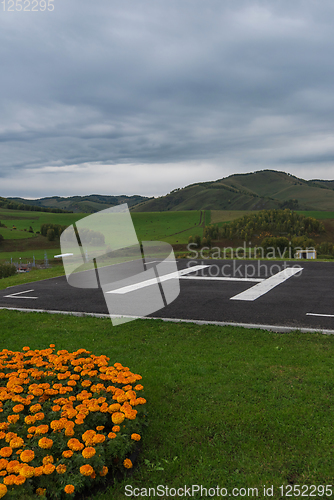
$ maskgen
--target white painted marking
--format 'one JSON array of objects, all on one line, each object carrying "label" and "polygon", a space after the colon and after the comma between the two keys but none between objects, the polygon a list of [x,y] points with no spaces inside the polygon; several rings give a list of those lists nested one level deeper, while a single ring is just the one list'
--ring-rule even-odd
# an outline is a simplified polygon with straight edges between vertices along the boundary
[{"label": "white painted marking", "polygon": [[245,291],[238,294],[230,298],[231,300],[253,301],[265,294],[278,285],[282,283],[295,274],[301,271],[303,268],[297,267],[299,268],[290,267],[292,268],[287,268],[268,278],[261,283],[259,283],[250,288]]},{"label": "white painted marking", "polygon": [[27,293],[29,292],[33,292],[34,290],[32,289],[30,290],[26,290],[19,292],[18,292],[4,296],[4,297],[11,298],[19,298],[32,299],[36,299],[39,297],[27,296],[22,296],[21,294]]},{"label": "white painted marking", "polygon": [[195,272],[210,266],[208,265],[199,265],[195,266],[179,271],[178,271],[161,276],[158,278],[154,278],[144,281],[122,287],[118,289],[112,290],[105,293],[122,294],[128,293],[148,286],[149,286],[172,279],[178,278],[186,274]]},{"label": "white painted marking", "polygon": [[312,316],[327,317],[332,317],[333,319],[334,315],[334,314],[328,314],[312,313],[306,313],[306,315]]},{"label": "white painted marking", "polygon": [[237,281],[256,282],[261,282],[265,280],[262,278],[241,278],[233,277],[205,276],[180,276],[180,279],[189,279],[208,280],[212,280],[233,281]]},{"label": "white painted marking", "polygon": [[54,258],[57,258],[69,256],[73,256],[73,253],[65,253],[63,254],[55,255]]}]

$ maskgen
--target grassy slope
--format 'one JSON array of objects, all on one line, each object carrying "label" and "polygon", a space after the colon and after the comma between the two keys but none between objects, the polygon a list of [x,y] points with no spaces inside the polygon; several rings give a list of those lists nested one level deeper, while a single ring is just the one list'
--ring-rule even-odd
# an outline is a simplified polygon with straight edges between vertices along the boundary
[{"label": "grassy slope", "polygon": [[[104,493],[93,495],[94,500],[125,500],[125,483],[137,487],[156,487],[160,484],[175,487],[196,484],[206,487],[245,488],[259,488],[259,497],[263,497],[263,485],[274,485],[274,499],[280,498],[278,486],[290,484],[332,484],[334,435],[333,418],[333,387],[334,337],[317,334],[277,334],[264,331],[239,328],[166,323],[153,320],[139,320],[116,327],[107,319],[69,317],[57,315],[0,311],[1,334],[0,349],[20,350],[25,344],[34,349],[47,347],[51,343],[55,343],[57,349],[75,350],[83,347],[97,355],[104,354],[141,374],[148,405],[150,424],[141,442],[142,448],[138,466],[133,475]],[[160,465],[164,470],[154,470]],[[160,496],[164,500],[172,497]]]},{"label": "grassy slope", "polygon": [[334,210],[334,192],[330,183],[317,184],[300,179],[281,172],[267,170],[248,174],[238,174],[213,182],[207,182],[188,186],[162,197],[148,201],[135,207],[133,211],[169,211],[201,209],[224,210],[256,210],[274,208],[279,208],[279,203],[291,199],[298,199],[301,210]]}]

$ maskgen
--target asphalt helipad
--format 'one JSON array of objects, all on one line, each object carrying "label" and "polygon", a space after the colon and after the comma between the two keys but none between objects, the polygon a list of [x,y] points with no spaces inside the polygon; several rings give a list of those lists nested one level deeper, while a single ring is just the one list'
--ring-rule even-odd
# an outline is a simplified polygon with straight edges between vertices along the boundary
[{"label": "asphalt helipad", "polygon": [[[281,261],[201,260],[194,261],[178,260],[178,268],[180,272],[180,293],[176,300],[149,316],[156,318],[225,324],[241,324],[245,326],[260,326],[279,331],[298,329],[308,331],[317,330],[334,334],[334,263],[328,263],[304,261],[285,262]],[[68,284],[65,276],[16,286],[0,291],[0,308],[100,315],[108,315],[108,309],[101,289],[75,288]],[[143,300],[150,287],[142,287]],[[197,266],[197,271],[190,271],[190,266]],[[120,278],[123,272],[120,266]],[[125,289],[124,293],[132,292]]]}]

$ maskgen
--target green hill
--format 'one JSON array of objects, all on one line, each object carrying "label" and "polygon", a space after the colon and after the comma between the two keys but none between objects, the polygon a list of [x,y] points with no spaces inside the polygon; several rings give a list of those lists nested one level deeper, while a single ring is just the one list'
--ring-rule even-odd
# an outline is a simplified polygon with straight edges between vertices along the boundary
[{"label": "green hill", "polygon": [[129,208],[143,201],[149,200],[149,198],[138,195],[129,196],[123,195],[118,196],[98,195],[88,195],[86,196],[60,197],[59,196],[47,197],[34,200],[29,200],[21,198],[7,198],[7,200],[26,205],[36,206],[51,209],[59,209],[69,211],[76,213],[93,213],[114,206],[124,203],[128,203]]},{"label": "green hill", "polygon": [[135,206],[132,211],[137,212],[200,210],[257,210],[277,208],[289,208],[303,210],[334,211],[334,181],[325,181],[317,180],[307,181],[285,173],[271,170],[265,170],[252,173],[242,174],[237,174],[215,181],[193,184],[181,189],[177,189],[165,196],[148,200]]}]

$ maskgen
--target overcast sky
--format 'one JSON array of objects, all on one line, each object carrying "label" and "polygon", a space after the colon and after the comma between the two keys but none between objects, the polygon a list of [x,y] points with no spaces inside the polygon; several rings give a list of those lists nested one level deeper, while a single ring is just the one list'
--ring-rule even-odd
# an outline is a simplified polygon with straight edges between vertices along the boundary
[{"label": "overcast sky", "polygon": [[[198,181],[215,180],[232,174],[267,169],[281,170],[306,179],[318,178],[334,179],[334,0],[328,0],[93,0],[52,0],[44,12],[45,2],[7,0],[0,4],[0,196],[18,196],[33,198],[56,195],[64,196],[91,194],[137,194],[156,196]],[[37,12],[18,10],[22,8],[38,8]]]}]

